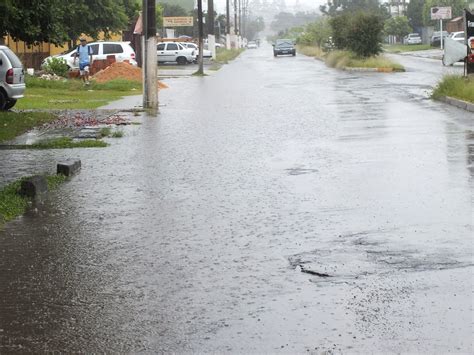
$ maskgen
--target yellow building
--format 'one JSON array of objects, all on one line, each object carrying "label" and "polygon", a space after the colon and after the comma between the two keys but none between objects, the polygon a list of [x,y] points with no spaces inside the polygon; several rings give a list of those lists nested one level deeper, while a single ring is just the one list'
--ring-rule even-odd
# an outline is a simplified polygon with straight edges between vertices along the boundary
[{"label": "yellow building", "polygon": [[[26,68],[31,68],[40,69],[41,63],[43,59],[49,56],[59,54],[68,51],[68,43],[65,43],[61,46],[48,43],[42,43],[35,45],[29,45],[22,41],[15,41],[9,36],[3,37],[3,43],[18,55],[21,59]],[[121,32],[116,34],[111,34],[109,41],[122,41],[122,36]],[[103,40],[104,38],[103,32],[99,36],[99,40]],[[89,41],[93,41],[93,38],[83,35]]]}]

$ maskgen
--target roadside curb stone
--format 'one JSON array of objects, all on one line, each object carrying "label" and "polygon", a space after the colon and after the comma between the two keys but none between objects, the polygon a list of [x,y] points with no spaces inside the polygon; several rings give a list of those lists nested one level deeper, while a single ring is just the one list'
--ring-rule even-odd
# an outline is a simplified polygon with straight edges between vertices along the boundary
[{"label": "roadside curb stone", "polygon": [[379,72],[384,73],[401,72],[405,72],[405,69],[384,68],[374,68],[354,67],[344,67],[343,69],[344,71],[355,72]]},{"label": "roadside curb stone", "polygon": [[61,174],[68,177],[73,175],[77,173],[81,168],[81,160],[66,160],[68,161],[61,162],[57,164],[57,174]]},{"label": "roadside curb stone", "polygon": [[455,107],[471,112],[474,112],[474,104],[469,102],[454,98],[452,97],[446,96],[438,99],[440,101]]},{"label": "roadside curb stone", "polygon": [[40,199],[48,193],[48,185],[47,181],[45,177],[40,175],[36,175],[23,180],[21,183],[20,192],[19,190],[20,195],[36,199]]}]

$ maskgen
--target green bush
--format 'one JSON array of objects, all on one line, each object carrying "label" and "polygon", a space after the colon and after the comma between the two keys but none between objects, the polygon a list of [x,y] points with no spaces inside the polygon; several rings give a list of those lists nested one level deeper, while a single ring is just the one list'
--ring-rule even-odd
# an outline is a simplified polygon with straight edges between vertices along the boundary
[{"label": "green bush", "polygon": [[50,74],[54,74],[62,77],[66,77],[68,72],[69,68],[66,62],[63,58],[57,58],[53,57],[48,60],[48,61],[44,66],[43,68],[46,72]]},{"label": "green bush", "polygon": [[363,58],[373,56],[379,54],[382,50],[381,44],[384,25],[383,20],[381,16],[373,13],[357,12],[359,13],[345,13],[335,16],[330,20],[333,36],[333,41],[337,49],[348,50]]}]

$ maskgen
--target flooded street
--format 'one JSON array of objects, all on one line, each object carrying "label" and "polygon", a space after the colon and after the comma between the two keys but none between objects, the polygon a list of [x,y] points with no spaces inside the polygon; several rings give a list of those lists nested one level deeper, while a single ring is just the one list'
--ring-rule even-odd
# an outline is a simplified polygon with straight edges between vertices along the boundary
[{"label": "flooded street", "polygon": [[50,196],[46,203],[0,229],[0,353],[50,352],[117,353],[402,353],[473,353],[473,252],[474,114],[428,99],[429,91],[443,71],[462,71],[459,67],[442,69],[438,60],[396,56],[407,69],[406,74],[350,73],[327,68],[324,63],[304,56],[274,58],[269,44],[257,50],[247,50],[240,58],[207,77],[174,78],[164,81],[171,88],[160,91],[161,114],[157,117],[143,117],[141,126],[127,126],[124,138],[111,140],[111,147],[99,149],[31,151],[0,150],[1,183],[42,170],[54,170],[56,161],[66,158],[81,158],[82,171]]}]

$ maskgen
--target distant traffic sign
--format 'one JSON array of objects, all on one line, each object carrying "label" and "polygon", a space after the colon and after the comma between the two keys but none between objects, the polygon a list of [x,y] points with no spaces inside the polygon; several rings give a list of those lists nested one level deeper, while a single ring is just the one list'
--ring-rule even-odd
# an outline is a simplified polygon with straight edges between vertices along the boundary
[{"label": "distant traffic sign", "polygon": [[452,8],[450,7],[432,7],[431,10],[431,20],[442,20],[451,19],[452,17]]}]

